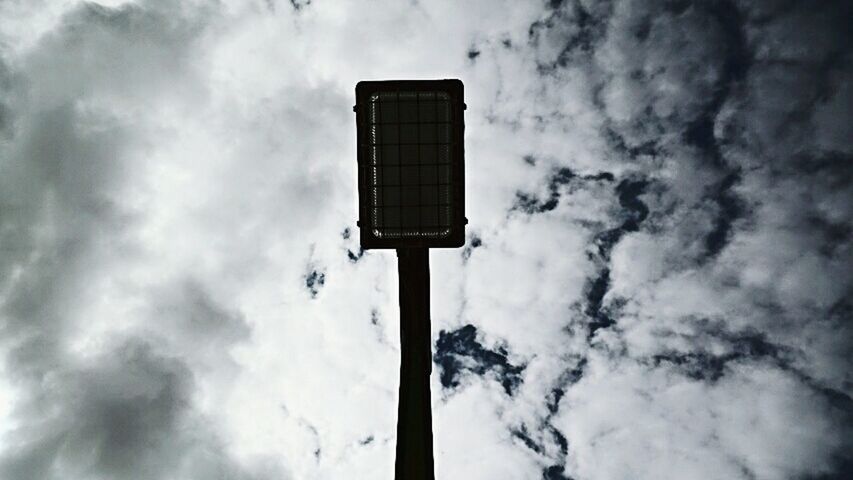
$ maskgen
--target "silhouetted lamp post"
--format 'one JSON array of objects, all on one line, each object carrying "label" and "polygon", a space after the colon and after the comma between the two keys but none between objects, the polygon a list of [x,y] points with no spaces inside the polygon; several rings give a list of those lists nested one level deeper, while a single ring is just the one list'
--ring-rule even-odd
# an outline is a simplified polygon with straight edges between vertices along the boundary
[{"label": "silhouetted lamp post", "polygon": [[360,242],[363,249],[397,249],[401,324],[401,359],[395,476],[396,480],[434,480],[430,393],[431,347],[428,249],[464,246],[466,222],[464,208],[464,118],[463,84],[458,79],[440,80],[362,81],[356,87],[357,140]]}]

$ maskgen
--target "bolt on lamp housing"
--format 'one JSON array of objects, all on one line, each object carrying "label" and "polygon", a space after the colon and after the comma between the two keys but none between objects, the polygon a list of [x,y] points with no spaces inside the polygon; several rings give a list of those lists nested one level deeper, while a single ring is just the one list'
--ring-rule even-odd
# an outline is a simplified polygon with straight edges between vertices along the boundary
[{"label": "bolt on lamp housing", "polygon": [[360,241],[363,249],[388,248],[442,248],[463,246],[465,233],[464,190],[464,117],[463,84],[459,79],[439,80],[361,81],[356,86],[357,143]]}]

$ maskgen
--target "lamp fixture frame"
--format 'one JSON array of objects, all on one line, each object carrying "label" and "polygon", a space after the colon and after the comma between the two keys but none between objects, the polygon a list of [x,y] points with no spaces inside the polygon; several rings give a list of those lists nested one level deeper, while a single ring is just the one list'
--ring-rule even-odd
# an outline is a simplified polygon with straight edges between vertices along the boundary
[{"label": "lamp fixture frame", "polygon": [[[360,81],[356,86],[356,103],[353,109],[356,114],[359,215],[360,241],[362,249],[439,248],[458,248],[465,244],[465,185],[464,114],[465,108],[463,83],[457,79],[436,80],[400,80]],[[385,237],[371,214],[371,209],[376,209],[376,190],[384,185],[378,181],[371,181],[371,176],[378,178],[377,170],[384,167],[377,165],[376,154],[369,150],[383,144],[371,143],[371,124],[369,114],[370,102],[391,94],[396,94],[396,103],[401,104],[400,95],[436,94],[449,97],[449,178],[449,219],[446,233],[424,233],[401,226],[399,237]],[[400,206],[401,210],[407,207]]]}]

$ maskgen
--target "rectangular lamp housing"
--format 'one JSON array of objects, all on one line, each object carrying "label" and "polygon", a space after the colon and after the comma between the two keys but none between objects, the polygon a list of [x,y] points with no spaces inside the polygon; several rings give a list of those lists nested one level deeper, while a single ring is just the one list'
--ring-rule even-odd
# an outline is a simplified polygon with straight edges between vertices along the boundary
[{"label": "rectangular lamp housing", "polygon": [[361,81],[356,86],[357,143],[360,241],[363,249],[390,248],[442,248],[463,246],[465,237],[464,186],[464,114],[463,84],[459,79],[430,80]]}]

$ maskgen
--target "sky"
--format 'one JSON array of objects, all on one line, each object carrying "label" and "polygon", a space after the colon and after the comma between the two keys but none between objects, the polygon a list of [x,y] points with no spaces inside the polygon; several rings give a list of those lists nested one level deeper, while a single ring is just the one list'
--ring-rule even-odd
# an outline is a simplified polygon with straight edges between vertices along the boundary
[{"label": "sky", "polygon": [[0,480],[259,480],[392,479],[400,354],[395,252],[361,249],[358,244],[354,88],[359,80],[459,78],[465,83],[466,247],[430,252],[433,350],[432,395],[436,479],[543,480],[839,480],[853,476],[853,277],[853,58],[850,2],[745,1],[291,0],[140,0],[136,1],[4,0],[0,2]]}]

